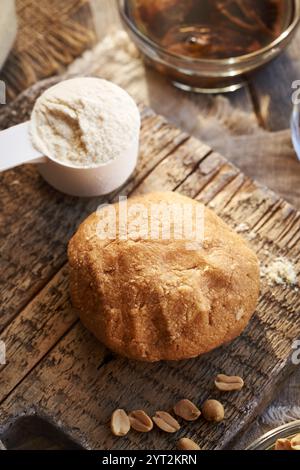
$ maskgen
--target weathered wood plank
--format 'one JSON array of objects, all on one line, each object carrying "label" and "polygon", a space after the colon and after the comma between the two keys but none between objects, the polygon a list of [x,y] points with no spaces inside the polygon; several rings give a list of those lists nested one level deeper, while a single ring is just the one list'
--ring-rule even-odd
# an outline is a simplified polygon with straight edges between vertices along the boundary
[{"label": "weathered wood plank", "polygon": [[[256,313],[246,332],[234,342],[201,358],[177,363],[141,364],[113,356],[78,323],[68,331],[74,320],[69,304],[63,271],[38,295],[6,331],[9,337],[33,316],[33,324],[26,329],[26,339],[33,338],[37,353],[30,358],[19,344],[12,349],[13,366],[3,383],[7,390],[12,389],[0,408],[4,423],[25,410],[38,413],[61,425],[66,432],[88,448],[123,449],[149,448],[168,449],[174,448],[176,438],[188,434],[196,439],[203,448],[224,448],[271,397],[277,385],[294,368],[289,361],[292,343],[300,329],[300,318],[294,314],[300,310],[298,290],[285,286],[271,287],[263,280],[261,299]],[[284,243],[288,234],[290,243],[297,241],[300,229],[299,214],[272,192],[248,179],[218,154],[207,152],[207,148],[193,138],[182,137],[175,131],[177,145],[156,162],[152,172],[144,174],[143,181],[130,188],[131,194],[159,189],[174,189],[208,203],[234,228],[245,221],[256,236],[250,240],[263,263],[270,255],[277,256],[283,253],[293,259],[296,269],[300,270],[300,246],[294,243],[290,249]],[[246,385],[241,394],[221,396],[226,408],[227,421],[216,427],[201,421],[195,425],[186,425],[175,438],[155,431],[146,437],[133,432],[126,438],[119,440],[112,437],[108,424],[109,417],[114,408],[121,406],[129,410],[137,407],[147,409],[150,414],[161,408],[169,409],[178,398],[187,397],[199,403],[209,396],[221,397],[213,388],[213,377],[219,371],[240,374],[246,378]],[[45,331],[36,332],[35,327],[43,319],[50,332],[57,324],[60,330],[53,340],[44,343]],[[153,155],[156,139],[150,138],[144,150],[144,160]],[[159,119],[152,116],[149,125],[160,132]],[[20,370],[23,364],[16,354],[24,355],[24,371]],[[47,314],[43,314],[43,305],[49,305]],[[64,337],[55,345],[58,336],[63,333]],[[60,311],[64,312],[63,319],[57,319]],[[168,126],[168,136],[172,136],[172,127]],[[19,374],[16,382],[12,369]],[[2,370],[9,372],[10,363]],[[20,386],[12,388],[18,381]]]},{"label": "weathered wood plank", "polygon": [[[7,327],[1,334],[1,338],[7,345],[9,352],[8,365],[2,368],[3,373],[0,377],[0,401],[27,375],[46,353],[70,327],[76,321],[69,302],[66,275],[67,269],[65,266],[50,282]],[[138,193],[141,186],[146,188],[149,181],[149,189],[153,183],[153,176],[160,174],[160,182],[165,181],[164,189],[173,190],[184,179],[186,174],[190,174],[199,160],[203,160],[210,151],[208,147],[167,124],[165,120],[156,116],[150,110],[143,110],[143,144],[141,150],[141,162],[139,168],[134,176],[122,190],[122,194],[128,194],[133,191]],[[68,208],[68,197],[64,202],[64,196],[60,195],[61,201],[61,211]],[[24,237],[30,241],[32,236],[25,224]],[[60,259],[65,260],[65,253],[66,247],[61,244]],[[13,297],[16,293],[13,289],[15,285],[13,282],[10,293]],[[37,219],[36,224],[39,231],[41,231],[41,222]],[[83,202],[81,217],[87,212]],[[44,313],[44,306],[50,305],[49,309]],[[17,219],[15,228],[20,230]],[[40,261],[42,270],[44,261]],[[32,219],[35,214],[33,210],[31,215]],[[10,288],[6,281],[5,288]],[[91,203],[87,203],[89,210]],[[56,216],[53,223],[57,223]],[[42,321],[43,328],[39,328]],[[55,332],[51,331],[55,325]],[[48,230],[51,237],[52,231]],[[64,240],[67,244],[68,237]],[[32,262],[34,265],[35,254]],[[5,317],[1,320],[4,324]],[[17,273],[13,273],[15,279]],[[10,299],[7,297],[8,305]],[[29,343],[33,347],[28,347]],[[135,186],[139,187],[134,190]],[[155,134],[159,134],[159,138]],[[118,194],[114,197],[118,198]]]},{"label": "weathered wood plank", "polygon": [[[202,358],[178,363],[143,364],[116,357],[99,369],[103,359],[103,351],[100,344],[80,325],[76,326],[59,344],[47,358],[11,396],[6,402],[3,412],[7,419],[12,414],[18,414],[25,409],[31,413],[33,409],[59,423],[66,432],[89,448],[110,449],[174,449],[176,439],[188,434],[198,441],[203,448],[218,449],[228,444],[232,437],[251,419],[262,399],[270,396],[274,389],[274,373],[281,379],[288,369],[283,370],[282,357],[290,351],[291,341],[300,327],[294,323],[291,330],[289,321],[281,314],[282,308],[279,302],[275,308],[263,299],[259,307],[259,311],[265,309],[263,321],[259,312],[253,320],[250,329],[238,340]],[[170,437],[157,431],[145,436],[132,432],[124,439],[117,439],[112,436],[108,424],[111,413],[118,405],[126,409],[143,408],[152,414],[159,408],[169,410],[178,399],[188,397],[200,405],[207,397],[220,398],[226,407],[226,420],[219,426],[208,424],[202,420],[193,425],[185,424],[179,434]],[[225,396],[213,390],[213,376],[220,371],[239,373],[246,378],[246,386],[240,394],[230,394]],[[279,322],[274,327],[274,316],[278,316]],[[294,312],[288,312],[292,318]]]},{"label": "weathered wood plank", "polygon": [[69,300],[68,289],[68,268],[64,267],[49,283],[39,294],[24,310],[20,315],[15,318],[1,334],[1,340],[5,342],[7,354],[6,355],[6,365],[0,366],[0,402],[3,400],[48,352],[53,346],[78,320],[77,316],[73,311]]},{"label": "weathered wood plank", "polygon": [[173,151],[171,155],[160,163],[151,173],[150,175],[137,186],[135,193],[140,194],[164,190],[164,191],[173,190],[192,174],[198,166],[207,156],[211,151],[209,147],[194,139],[190,139],[177,148],[175,152]]}]

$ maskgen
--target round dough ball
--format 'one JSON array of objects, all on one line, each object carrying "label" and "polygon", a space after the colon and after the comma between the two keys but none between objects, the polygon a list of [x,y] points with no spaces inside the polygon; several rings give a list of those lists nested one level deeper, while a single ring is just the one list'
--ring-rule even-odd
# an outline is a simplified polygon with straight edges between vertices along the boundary
[{"label": "round dough ball", "polygon": [[[237,337],[247,325],[256,307],[259,294],[259,265],[257,257],[242,238],[234,232],[212,211],[204,206],[204,240],[202,244],[191,245],[190,240],[177,238],[174,234],[168,239],[149,239],[141,234],[134,233],[134,225],[128,216],[129,235],[128,239],[99,236],[99,221],[103,220],[103,211],[92,214],[81,225],[69,244],[70,282],[72,303],[77,309],[84,325],[111,350],[129,358],[146,361],[177,360],[191,358],[207,352]],[[187,205],[199,209],[201,203],[175,193],[166,192],[149,194],[128,200],[128,215],[134,204],[141,204],[149,210],[149,217],[144,219],[144,232],[148,232],[149,223],[155,217],[150,210],[153,204],[168,204]],[[115,204],[115,210],[119,221],[119,204]],[[163,219],[158,223],[163,226]]]}]

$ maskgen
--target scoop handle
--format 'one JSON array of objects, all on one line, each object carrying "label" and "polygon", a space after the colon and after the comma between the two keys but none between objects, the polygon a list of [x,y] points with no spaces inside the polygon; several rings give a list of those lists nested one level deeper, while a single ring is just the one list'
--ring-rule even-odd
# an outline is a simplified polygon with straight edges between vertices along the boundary
[{"label": "scoop handle", "polygon": [[29,127],[29,121],[9,128],[0,132],[0,172],[4,171],[17,166],[27,163],[41,163],[47,160],[43,155],[34,148],[30,140]]}]

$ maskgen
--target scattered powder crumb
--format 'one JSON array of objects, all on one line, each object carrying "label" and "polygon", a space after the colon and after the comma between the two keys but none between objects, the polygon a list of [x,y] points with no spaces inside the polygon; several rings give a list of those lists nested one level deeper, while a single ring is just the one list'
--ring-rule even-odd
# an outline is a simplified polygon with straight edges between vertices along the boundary
[{"label": "scattered powder crumb", "polygon": [[243,202],[248,201],[253,199],[253,194],[251,193],[243,193],[239,195],[238,200],[239,202]]},{"label": "scattered powder crumb", "polygon": [[236,232],[239,233],[248,232],[250,229],[249,225],[245,223],[243,223],[239,224],[236,228]]},{"label": "scattered powder crumb", "polygon": [[297,275],[294,267],[292,263],[288,260],[282,257],[276,259],[268,265],[261,268],[261,277],[266,278],[270,286],[275,284],[282,285],[286,284],[287,285],[297,285]]},{"label": "scattered powder crumb", "polygon": [[248,233],[247,238],[250,240],[254,240],[256,237],[256,233],[254,231],[250,231],[252,232]]},{"label": "scattered powder crumb", "polygon": [[248,240],[250,240],[250,241],[255,239],[257,235],[251,228],[247,223],[241,223],[235,229],[237,233],[244,233]]},{"label": "scattered powder crumb", "polygon": [[239,321],[243,318],[244,315],[244,311],[241,307],[236,313],[236,320]]}]

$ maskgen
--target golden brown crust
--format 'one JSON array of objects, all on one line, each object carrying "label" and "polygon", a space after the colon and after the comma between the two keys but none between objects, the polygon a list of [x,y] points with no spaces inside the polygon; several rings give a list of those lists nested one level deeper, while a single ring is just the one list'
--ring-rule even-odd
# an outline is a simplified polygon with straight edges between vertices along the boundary
[{"label": "golden brown crust", "polygon": [[[72,300],[85,326],[110,349],[129,358],[146,361],[177,360],[198,356],[231,340],[240,334],[248,323],[256,307],[259,293],[259,264],[256,256],[243,239],[235,233],[210,210],[205,207],[205,239],[202,247],[195,250],[187,250],[185,240],[101,240],[95,235],[98,218],[96,212],[83,222],[70,242],[68,251],[70,267]],[[147,206],[156,202],[200,204],[183,196],[171,192],[150,194],[130,199],[127,204],[142,203]]]}]

